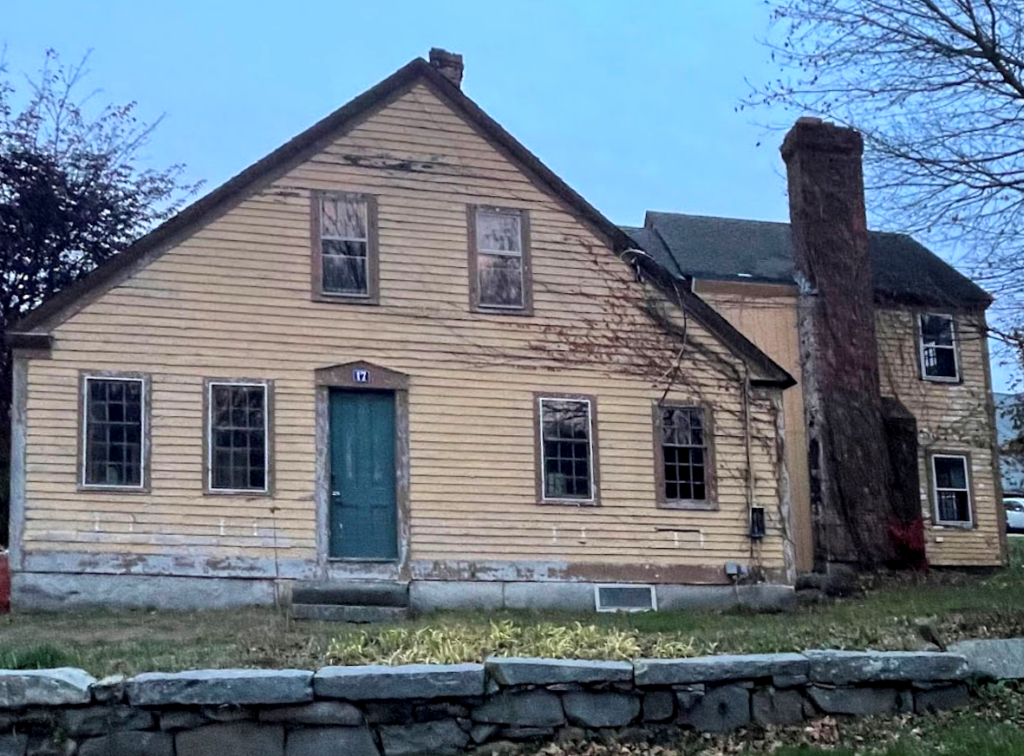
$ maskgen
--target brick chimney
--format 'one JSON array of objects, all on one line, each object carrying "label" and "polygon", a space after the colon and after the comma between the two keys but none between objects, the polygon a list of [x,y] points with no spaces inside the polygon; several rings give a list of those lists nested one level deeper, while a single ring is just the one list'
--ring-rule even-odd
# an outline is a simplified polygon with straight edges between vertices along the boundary
[{"label": "brick chimney", "polygon": [[461,88],[461,84],[464,69],[463,58],[461,54],[452,53],[443,49],[434,47],[429,51],[429,64],[457,87]]},{"label": "brick chimney", "polygon": [[802,373],[811,478],[812,513],[815,527],[815,568],[820,571],[837,562],[870,567],[895,560],[891,533],[895,516],[891,494],[893,475],[882,415],[871,259],[869,254],[862,169],[863,140],[858,132],[813,118],[800,118],[786,136],[780,152],[787,165],[792,241],[799,292],[798,313]]}]

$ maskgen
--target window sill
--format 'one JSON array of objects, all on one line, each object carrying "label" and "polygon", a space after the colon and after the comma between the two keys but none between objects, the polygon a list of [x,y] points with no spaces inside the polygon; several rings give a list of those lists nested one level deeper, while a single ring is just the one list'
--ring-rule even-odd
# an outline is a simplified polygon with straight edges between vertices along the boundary
[{"label": "window sill", "polygon": [[256,490],[230,490],[204,489],[203,496],[226,497],[261,498],[273,498],[274,494],[269,490],[264,491]]},{"label": "window sill", "polygon": [[557,506],[580,507],[595,507],[600,506],[600,501],[596,499],[585,500],[577,499],[540,499],[537,503],[542,506]]},{"label": "window sill", "polygon": [[533,307],[512,308],[492,307],[477,305],[473,305],[470,309],[471,313],[486,315],[507,316],[530,317],[534,315]]},{"label": "window sill", "polygon": [[337,304],[365,305],[379,305],[379,297],[375,295],[335,294],[315,292],[310,296],[313,302],[323,302]]},{"label": "window sill", "polygon": [[122,494],[150,494],[152,489],[148,486],[139,487],[131,486],[109,486],[80,484],[77,487],[77,491],[81,493],[99,493]]},{"label": "window sill", "polygon": [[658,508],[673,510],[714,511],[718,511],[719,508],[717,502],[705,500],[673,500],[669,501],[659,501],[657,504]]},{"label": "window sill", "polygon": [[921,380],[927,383],[954,385],[961,384],[962,380],[960,376],[954,377],[940,377],[922,376]]},{"label": "window sill", "polygon": [[973,522],[960,522],[938,521],[933,523],[932,528],[938,528],[965,531],[970,531],[975,529],[975,526]]}]

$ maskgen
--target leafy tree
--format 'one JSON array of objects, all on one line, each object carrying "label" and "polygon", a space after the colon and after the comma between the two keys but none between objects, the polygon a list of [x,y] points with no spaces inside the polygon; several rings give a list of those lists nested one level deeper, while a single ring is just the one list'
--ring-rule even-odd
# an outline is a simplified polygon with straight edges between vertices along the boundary
[{"label": "leafy tree", "polygon": [[[54,51],[47,51],[42,69],[19,90],[7,67],[0,62],[0,334],[46,298],[79,279],[124,248],[152,226],[173,214],[199,186],[182,183],[183,165],[161,169],[141,168],[141,154],[158,124],[139,121],[135,114],[135,103],[90,107],[98,92],[82,92],[88,56],[75,66],[64,65]],[[0,470],[9,462],[9,415],[11,396],[11,355],[6,343],[0,343]],[[0,501],[0,539],[5,538],[6,486]]]},{"label": "leafy tree", "polygon": [[891,227],[924,235],[958,250],[976,280],[998,299],[990,313],[994,333],[1008,347],[1008,360],[1024,365],[1024,37],[1024,4],[1017,0],[768,0],[773,23],[768,42],[780,77],[755,90],[744,105],[779,106],[814,114],[857,128],[866,138],[865,168],[872,209]]}]

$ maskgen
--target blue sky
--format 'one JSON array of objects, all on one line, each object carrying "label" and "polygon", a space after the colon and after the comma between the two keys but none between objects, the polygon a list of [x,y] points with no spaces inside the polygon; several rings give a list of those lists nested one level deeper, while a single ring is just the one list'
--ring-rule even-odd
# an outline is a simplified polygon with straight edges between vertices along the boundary
[{"label": "blue sky", "polygon": [[759,40],[768,32],[768,9],[762,0],[693,0],[612,2],[608,0],[520,0],[506,4],[433,0],[378,2],[178,0],[174,2],[39,0],[27,4],[6,0],[0,22],[0,43],[7,44],[6,63],[15,73],[36,71],[46,48],[53,47],[70,63],[92,49],[90,85],[101,89],[101,101],[138,101],[142,118],[165,116],[147,152],[154,164],[186,163],[188,178],[206,180],[206,192],[434,45],[465,55],[465,92],[608,217],[621,224],[641,225],[646,209],[786,221],[788,216],[784,176],[778,148],[783,132],[768,130],[761,123],[787,124],[793,114],[736,112],[736,104],[750,90],[747,81],[761,82],[775,73]]}]

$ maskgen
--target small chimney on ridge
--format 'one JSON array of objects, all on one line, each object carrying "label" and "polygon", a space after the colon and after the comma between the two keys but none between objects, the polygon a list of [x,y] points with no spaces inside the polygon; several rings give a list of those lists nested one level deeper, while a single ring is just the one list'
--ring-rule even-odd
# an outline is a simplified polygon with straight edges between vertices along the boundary
[{"label": "small chimney on ridge", "polygon": [[429,51],[429,64],[457,87],[461,88],[461,84],[464,68],[462,55],[450,52],[446,50],[434,47]]}]

